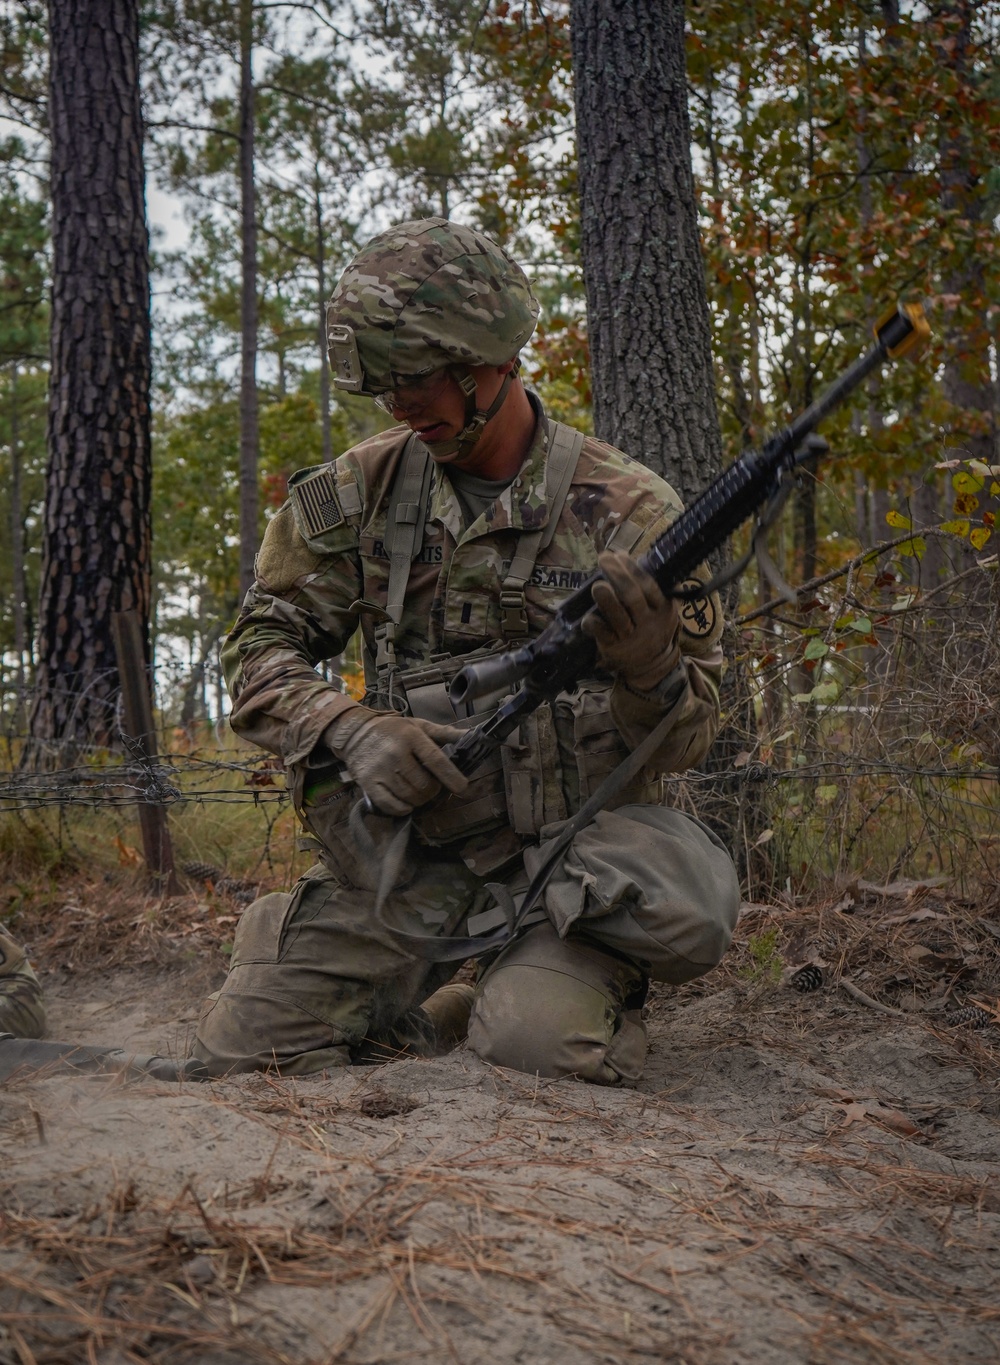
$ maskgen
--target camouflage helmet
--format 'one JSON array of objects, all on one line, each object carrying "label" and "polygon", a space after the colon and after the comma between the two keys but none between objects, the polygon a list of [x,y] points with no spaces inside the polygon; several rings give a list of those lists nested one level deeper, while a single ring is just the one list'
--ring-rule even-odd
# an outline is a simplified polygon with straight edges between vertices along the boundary
[{"label": "camouflage helmet", "polygon": [[358,253],[339,281],[327,310],[329,354],[336,388],[373,397],[446,366],[500,365],[515,356],[534,331],[539,306],[523,271],[499,246],[482,234],[439,217],[406,222],[376,236]]}]

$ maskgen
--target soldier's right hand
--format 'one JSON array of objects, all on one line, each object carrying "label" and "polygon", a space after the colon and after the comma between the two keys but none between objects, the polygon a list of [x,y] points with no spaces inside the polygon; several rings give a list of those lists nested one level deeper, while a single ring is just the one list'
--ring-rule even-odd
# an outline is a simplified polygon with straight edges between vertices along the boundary
[{"label": "soldier's right hand", "polygon": [[444,754],[440,746],[460,739],[463,731],[449,726],[358,706],[344,713],[328,726],[324,738],[327,745],[345,764],[351,775],[376,809],[389,815],[402,816],[433,799],[443,787],[453,794],[460,794],[468,788],[468,780]]}]

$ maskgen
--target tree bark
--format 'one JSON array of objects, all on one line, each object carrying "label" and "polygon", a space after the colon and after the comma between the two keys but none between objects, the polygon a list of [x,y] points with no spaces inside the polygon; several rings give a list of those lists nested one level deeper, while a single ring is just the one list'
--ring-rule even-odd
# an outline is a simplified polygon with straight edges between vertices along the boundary
[{"label": "tree bark", "polygon": [[25,703],[24,697],[27,645],[26,614],[27,591],[26,584],[21,479],[20,433],[18,402],[18,363],[16,359],[11,364],[10,409],[10,454],[11,466],[9,523],[11,540],[14,646],[16,659],[17,713],[19,722],[23,720]]},{"label": "tree bark", "polygon": [[572,0],[571,18],[581,202],[581,236],[591,353],[595,432],[666,477],[688,502],[722,466],[721,438],[716,408],[708,308],[692,175],[684,48],[684,10],[681,0]]},{"label": "tree bark", "polygon": [[[595,432],[666,478],[688,504],[722,469],[722,444],[716,404],[709,311],[691,164],[683,0],[572,0],[571,24],[580,184],[581,243],[587,301]],[[698,794],[699,815],[730,844],[751,882],[764,875],[751,858],[765,815],[754,789],[743,784],[734,766],[737,756],[755,747],[756,724],[741,643],[731,631],[726,642],[731,663],[723,681],[723,711],[727,718],[705,767],[719,776]]]},{"label": "tree bark", "polygon": [[140,613],[147,661],[150,593],[150,309],[138,60],[138,11],[133,0],[50,0],[50,99],[53,274],[47,482],[38,664],[32,722],[36,751],[65,756],[82,743],[112,743],[119,682],[111,625],[112,612],[134,609]]},{"label": "tree bark", "polygon": [[325,311],[327,300],[326,263],[326,248],[319,169],[317,164],[314,175],[314,202],[316,241],[316,274],[318,309],[318,344],[320,364],[320,378],[319,383],[322,432],[322,449],[323,461],[329,463],[333,459],[331,413],[330,404],[330,371],[327,349]]},{"label": "tree bark", "polygon": [[[945,362],[942,383],[944,395],[955,407],[972,416],[971,426],[977,433],[963,432],[961,444],[965,455],[990,463],[994,447],[993,429],[996,422],[995,389],[990,372],[990,329],[986,322],[989,293],[984,262],[974,246],[975,230],[985,215],[996,213],[984,191],[985,170],[980,149],[972,148],[968,127],[943,123],[940,129],[939,167],[941,208],[946,215],[954,215],[959,240],[968,244],[964,252],[949,263],[942,281],[942,292],[955,298],[975,302],[976,322],[954,321],[954,307],[944,309]],[[947,41],[937,45],[941,66],[953,78],[958,94],[974,95],[976,82],[970,55],[975,0],[957,0],[939,7],[934,17]]]},{"label": "tree bark", "polygon": [[242,282],[241,291],[240,502],[240,598],[244,597],[254,580],[254,563],[258,542],[259,494],[258,490],[259,430],[256,370],[258,321],[256,200],[254,170],[255,151],[254,140],[255,99],[252,70],[253,30],[253,0],[240,0],[240,150]]}]

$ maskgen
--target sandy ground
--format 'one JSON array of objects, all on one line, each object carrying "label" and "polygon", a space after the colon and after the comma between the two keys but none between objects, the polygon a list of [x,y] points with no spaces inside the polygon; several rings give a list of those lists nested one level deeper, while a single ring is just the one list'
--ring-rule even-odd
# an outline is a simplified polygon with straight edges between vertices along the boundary
[{"label": "sandy ground", "polygon": [[[290,1082],[260,1075],[204,1086],[59,1076],[11,1083],[0,1095],[0,1363],[151,1362],[468,1362],[665,1361],[707,1365],[822,1362],[996,1362],[1000,1357],[1000,1027],[963,1028],[946,1023],[959,973],[941,940],[946,911],[910,889],[905,900],[858,901],[848,932],[832,919],[756,907],[744,919],[744,943],[777,921],[787,950],[808,931],[814,951],[844,950],[821,989],[801,995],[744,956],[694,988],[652,999],[648,1072],[639,1090],[612,1091],[492,1069],[463,1049],[435,1061],[406,1061]],[[52,1036],[183,1053],[201,997],[217,971],[181,958],[170,964],[67,971],[57,960],[47,977]],[[980,990],[1000,978],[1000,913],[973,911],[948,928]],[[852,952],[854,980],[902,1013],[884,1014],[843,990]],[[926,954],[953,965],[932,972]]]}]

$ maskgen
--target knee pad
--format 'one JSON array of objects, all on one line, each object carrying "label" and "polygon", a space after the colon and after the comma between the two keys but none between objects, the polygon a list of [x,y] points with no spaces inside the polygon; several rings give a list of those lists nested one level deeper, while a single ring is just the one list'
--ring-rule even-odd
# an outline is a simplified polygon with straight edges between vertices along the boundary
[{"label": "knee pad", "polygon": [[627,1000],[645,981],[637,967],[578,940],[561,941],[550,924],[535,926],[508,948],[486,973],[478,987],[469,1030],[469,1045],[482,1059],[493,1064],[547,1077],[575,1076],[593,1083],[610,1085],[635,1083],[641,1075],[645,1052],[645,1033],[638,1011],[625,1008]]}]

